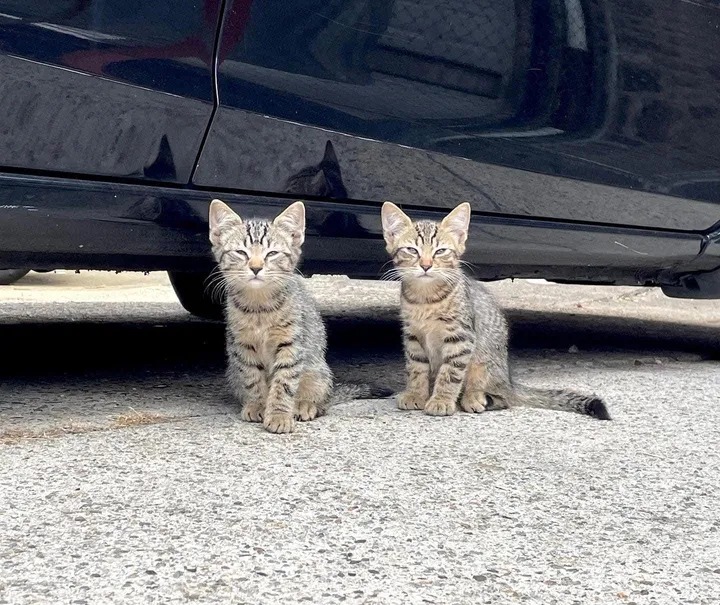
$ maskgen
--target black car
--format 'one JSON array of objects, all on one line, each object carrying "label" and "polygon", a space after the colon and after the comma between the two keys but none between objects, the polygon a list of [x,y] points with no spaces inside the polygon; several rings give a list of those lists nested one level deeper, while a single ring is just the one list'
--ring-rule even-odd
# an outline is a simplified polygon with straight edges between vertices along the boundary
[{"label": "black car", "polygon": [[244,214],[272,215],[295,198],[309,200],[304,270],[376,278],[387,258],[381,241],[380,204],[389,199],[420,216],[438,217],[464,199],[472,204],[473,220],[467,257],[479,278],[542,277],[554,281],[659,286],[671,296],[720,298],[720,2],[713,0],[39,0],[0,0],[0,268],[168,270],[183,305],[201,315],[210,310],[203,283],[213,267],[207,236],[207,209],[212,197],[220,197]]}]

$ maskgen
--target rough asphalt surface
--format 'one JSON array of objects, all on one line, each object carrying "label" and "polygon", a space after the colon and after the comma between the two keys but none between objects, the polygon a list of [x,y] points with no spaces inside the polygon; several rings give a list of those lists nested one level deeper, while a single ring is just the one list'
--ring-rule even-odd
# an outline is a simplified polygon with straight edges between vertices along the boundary
[{"label": "rough asphalt surface", "polygon": [[[208,603],[539,604],[716,604],[720,588],[720,409],[718,405],[720,314],[716,303],[671,301],[654,292],[634,289],[573,288],[522,282],[492,286],[512,317],[515,379],[534,385],[576,387],[605,397],[615,420],[604,422],[565,413],[519,410],[439,418],[397,410],[392,400],[351,402],[285,436],[270,435],[257,426],[240,422],[237,408],[222,397],[222,326],[189,318],[176,304],[163,277],[91,277],[35,274],[0,295],[0,604]],[[398,388],[402,381],[394,285],[318,280],[314,286],[329,322],[333,366],[341,381],[367,380]]]}]

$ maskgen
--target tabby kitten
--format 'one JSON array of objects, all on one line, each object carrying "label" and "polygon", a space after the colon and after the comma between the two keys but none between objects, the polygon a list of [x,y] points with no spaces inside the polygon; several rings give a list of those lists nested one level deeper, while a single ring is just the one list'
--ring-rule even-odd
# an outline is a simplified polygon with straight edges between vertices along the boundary
[{"label": "tabby kitten", "polygon": [[607,420],[611,417],[602,399],[569,391],[534,388],[511,382],[508,358],[508,327],[502,312],[486,288],[463,274],[460,258],[465,249],[471,213],[469,204],[461,203],[439,223],[428,221],[414,222],[394,204],[387,202],[382,207],[382,221],[387,250],[392,257],[396,274],[401,278],[401,311],[407,372],[407,388],[397,397],[400,409],[420,409],[431,415],[451,415],[459,405],[462,410],[475,413],[514,406],[524,406],[576,412]]},{"label": "tabby kitten", "polygon": [[269,432],[286,433],[294,431],[296,419],[309,421],[324,413],[329,403],[332,384],[332,373],[325,360],[326,334],[324,325],[313,300],[295,270],[300,257],[305,228],[305,208],[302,202],[292,204],[271,222],[263,220],[243,220],[220,200],[213,200],[210,206],[209,221],[212,250],[224,278],[226,290],[226,318],[227,380],[232,393],[242,404],[241,419],[251,422],[261,422]]}]

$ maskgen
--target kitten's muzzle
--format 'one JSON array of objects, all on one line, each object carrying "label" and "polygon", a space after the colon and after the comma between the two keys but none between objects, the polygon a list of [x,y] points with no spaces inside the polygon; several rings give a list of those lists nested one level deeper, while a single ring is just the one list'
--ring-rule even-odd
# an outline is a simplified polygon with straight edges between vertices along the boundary
[{"label": "kitten's muzzle", "polygon": [[253,255],[249,260],[248,264],[248,268],[252,271],[252,273],[256,276],[261,272],[264,267],[263,259]]}]

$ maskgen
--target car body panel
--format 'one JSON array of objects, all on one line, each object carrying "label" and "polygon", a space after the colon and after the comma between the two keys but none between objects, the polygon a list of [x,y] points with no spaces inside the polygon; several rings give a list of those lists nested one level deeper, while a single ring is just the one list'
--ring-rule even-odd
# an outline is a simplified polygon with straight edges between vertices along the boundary
[{"label": "car body panel", "polygon": [[244,181],[246,191],[285,193],[287,180],[309,166],[319,164],[328,140],[332,142],[339,161],[344,186],[352,200],[379,202],[387,200],[410,207],[452,208],[462,201],[469,201],[475,212],[531,217],[554,218],[587,222],[697,231],[708,229],[720,220],[720,206],[708,201],[685,201],[669,195],[607,185],[466,159],[420,149],[353,137],[229,108],[221,107],[216,113],[195,178],[196,185],[216,189],[227,189],[228,177]]},{"label": "car body panel", "polygon": [[214,107],[213,51],[218,28],[220,1],[190,2],[123,0],[33,0],[0,0],[0,112],[3,135],[0,139],[0,166],[21,171],[39,171],[182,183],[188,183]]},{"label": "car body panel", "polygon": [[[65,179],[0,175],[0,187],[15,204],[0,209],[5,235],[0,241],[0,265],[45,268],[73,267],[148,270],[208,271],[213,265],[207,231],[208,198],[218,195],[242,215],[273,217],[287,206],[288,199],[128,184],[109,184]],[[709,265],[699,256],[706,240],[699,234],[577,224],[493,216],[473,215],[466,256],[476,278],[489,279],[517,276],[634,284],[659,283],[663,275],[720,266],[716,258]],[[303,267],[307,274],[318,272],[341,272],[357,277],[378,278],[386,261],[379,206],[345,201],[307,201],[307,232]],[[445,212],[418,209],[412,213],[419,218],[440,219]],[[31,241],[26,235],[31,231],[35,234]]]},{"label": "car body panel", "polygon": [[[460,201],[470,201],[474,211],[466,257],[476,278],[530,277],[599,283],[661,285],[693,295],[720,293],[708,285],[720,264],[720,158],[720,11],[712,0],[449,0],[440,4],[426,0],[201,0],[179,4],[170,0],[0,0],[0,267],[162,270],[207,273],[213,266],[207,234],[208,204],[219,196],[245,215],[272,216],[294,199],[308,199],[308,238],[304,248],[305,272],[346,273],[355,277],[379,277],[387,260],[380,224],[380,202],[391,199],[419,218],[437,219]],[[707,279],[686,279],[704,271]]]},{"label": "car body panel", "polygon": [[[707,230],[720,220],[720,109],[720,10],[711,2],[596,0],[446,2],[365,0],[299,0],[256,3],[227,0],[218,71],[219,106],[193,178],[197,186],[283,194],[287,179],[302,167],[317,162],[328,139],[334,144],[350,199],[378,202],[387,199],[417,207],[449,206],[466,199],[475,211],[682,230]],[[604,203],[586,199],[588,183],[617,188]]]}]

